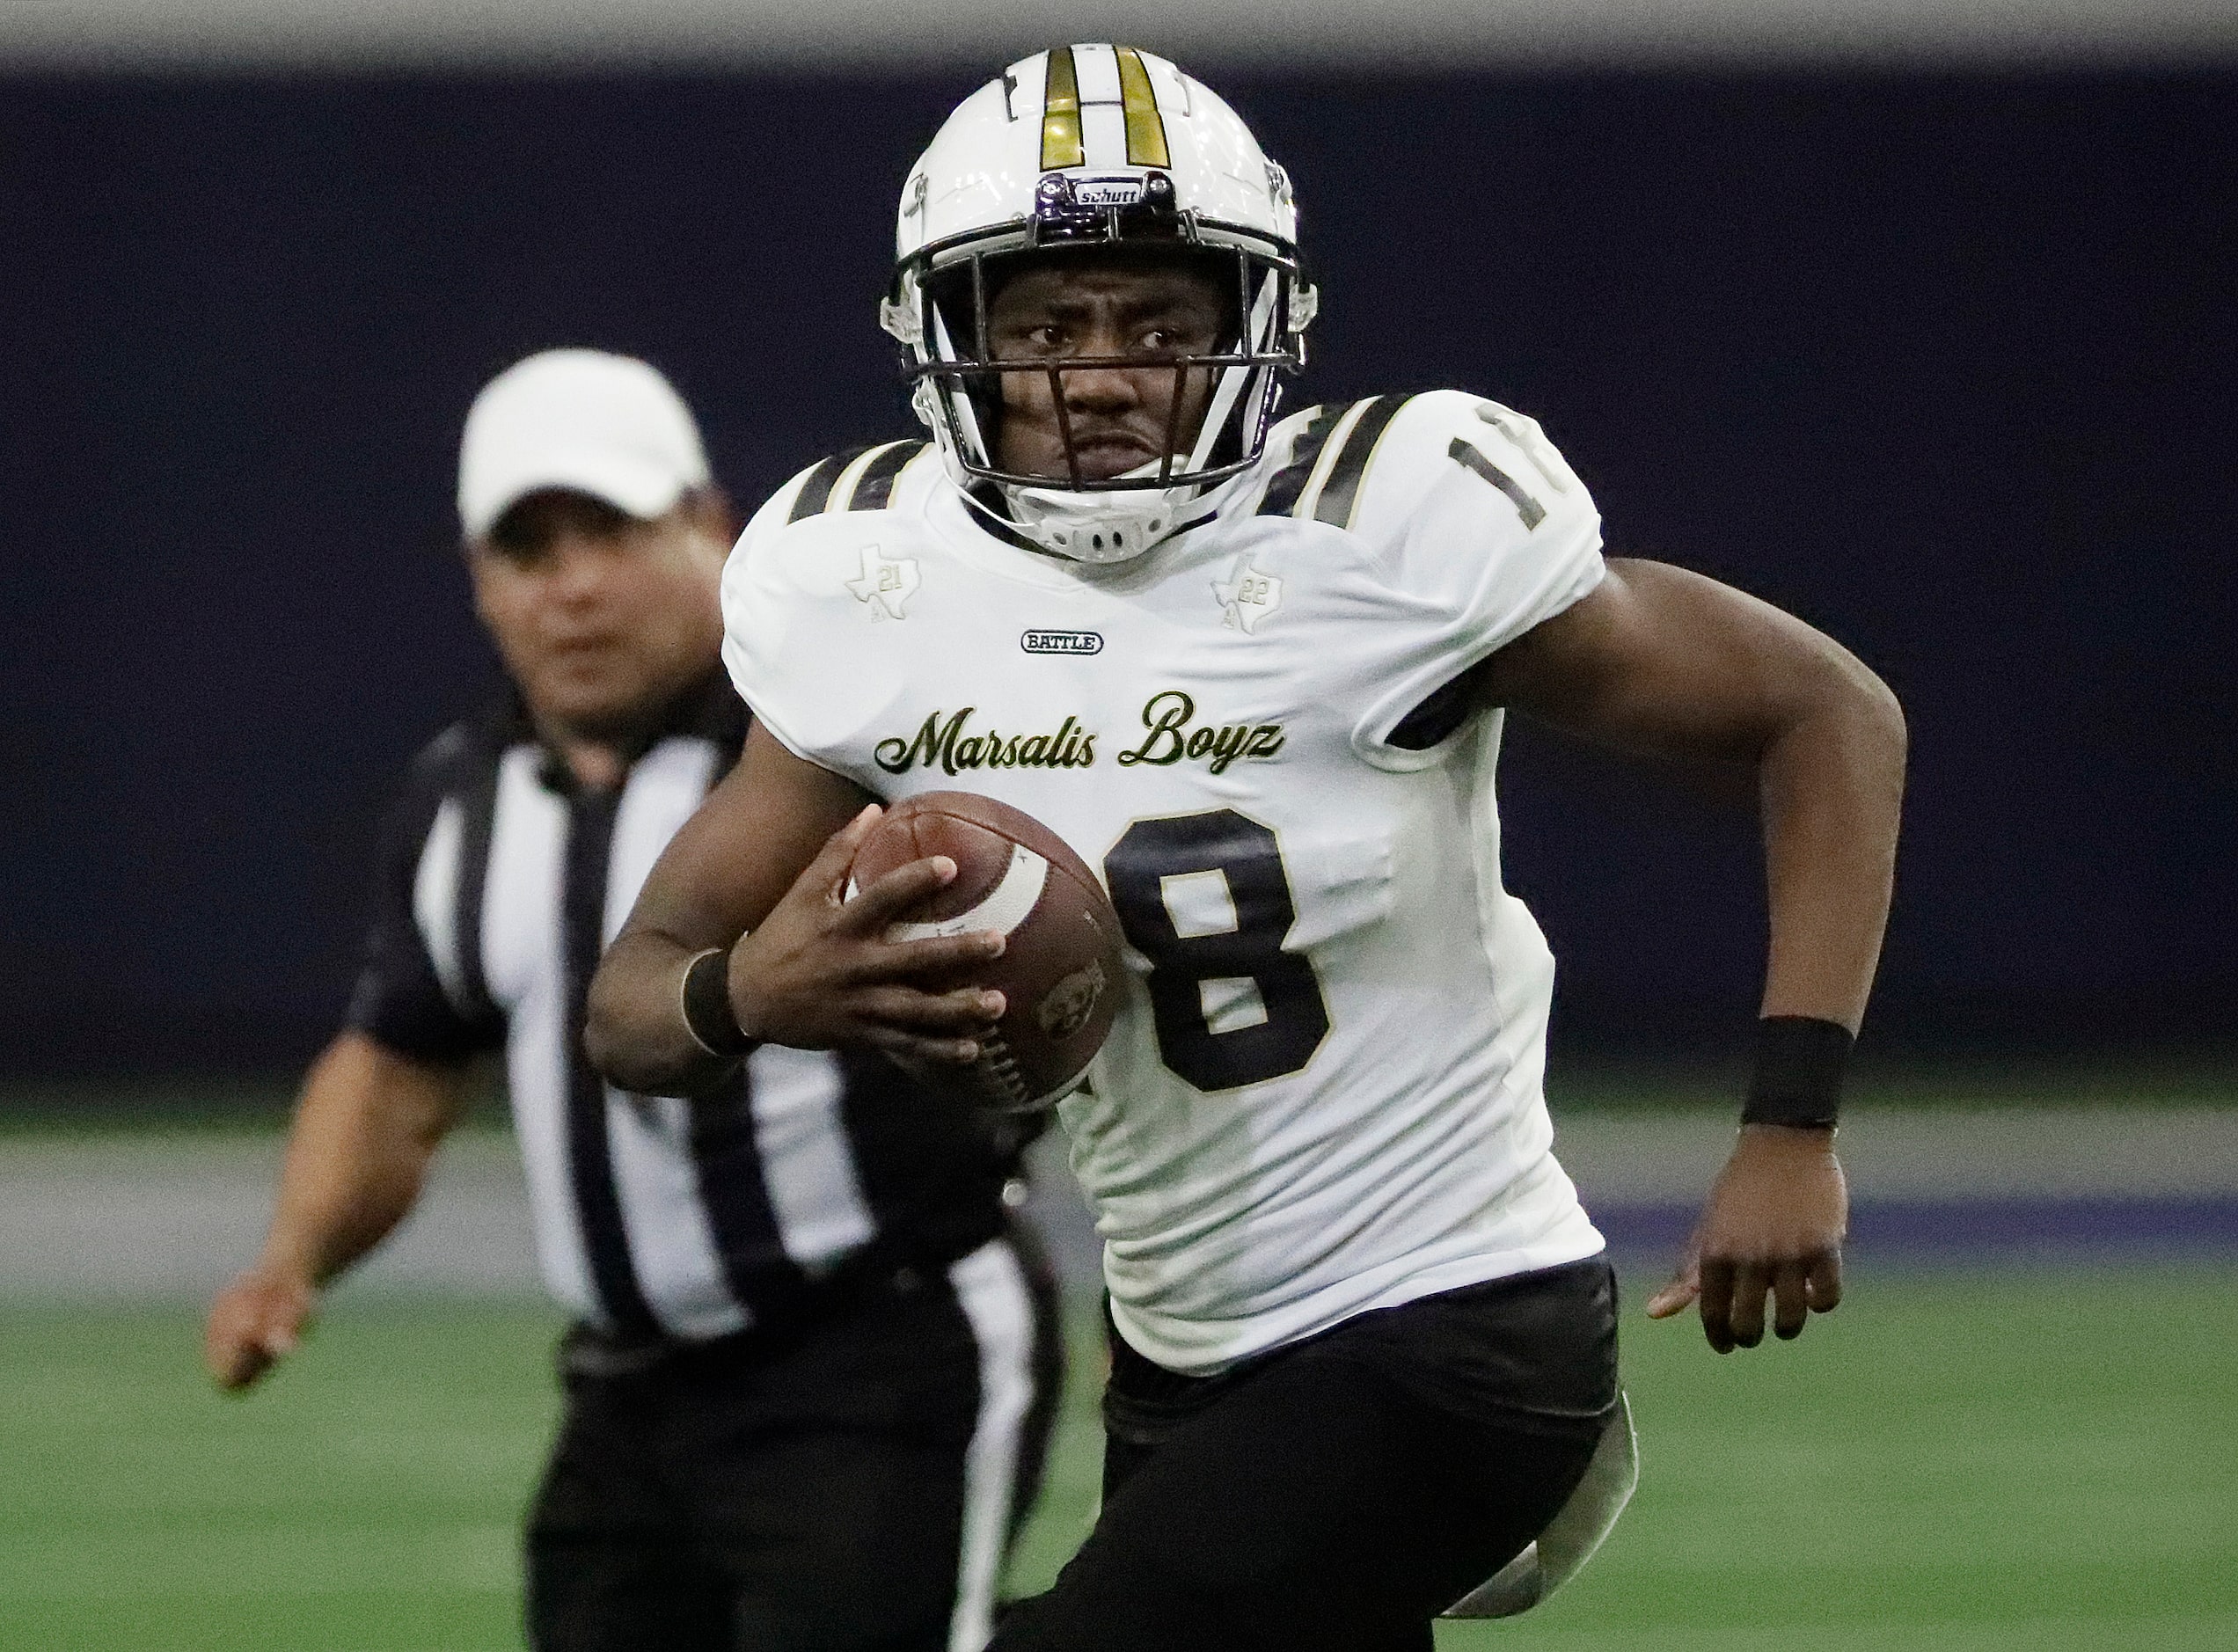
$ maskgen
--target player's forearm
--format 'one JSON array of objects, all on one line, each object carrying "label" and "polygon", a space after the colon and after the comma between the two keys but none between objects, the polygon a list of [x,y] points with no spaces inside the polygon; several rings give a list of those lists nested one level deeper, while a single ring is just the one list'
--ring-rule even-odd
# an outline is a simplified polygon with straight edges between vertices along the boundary
[{"label": "player's forearm", "polygon": [[1905,718],[1892,693],[1872,673],[1847,654],[1832,649],[1798,713],[1766,746],[1758,764],[1771,923],[1762,1014],[1812,1017],[1858,1029],[1876,972],[1891,895],[1906,750]]},{"label": "player's forearm", "polygon": [[[712,947],[733,948],[743,934],[760,926],[802,872],[861,811],[868,797],[849,781],[794,756],[757,725],[750,730],[740,762],[670,841],[647,876],[622,932],[603,957],[589,993],[584,1045],[594,1064],[615,1085],[641,1094],[691,1096],[701,1093],[728,1073],[735,1062],[711,1054],[684,1020],[682,987],[691,959]],[[735,998],[742,969],[734,959],[730,988]],[[844,859],[832,870],[835,885],[845,874]]]},{"label": "player's forearm", "polygon": [[595,1066],[615,1085],[640,1094],[692,1096],[721,1080],[736,1062],[711,1055],[692,1035],[681,1010],[684,969],[699,950],[661,931],[648,928],[626,931],[607,952],[593,981],[584,1036],[586,1050]]},{"label": "player's forearm", "polygon": [[317,1286],[325,1283],[379,1243],[406,1217],[419,1196],[431,1155],[462,1109],[464,1088],[463,1076],[404,1059],[360,1034],[347,1033],[319,1056],[307,1077],[290,1133],[274,1215],[259,1264],[262,1269]]}]

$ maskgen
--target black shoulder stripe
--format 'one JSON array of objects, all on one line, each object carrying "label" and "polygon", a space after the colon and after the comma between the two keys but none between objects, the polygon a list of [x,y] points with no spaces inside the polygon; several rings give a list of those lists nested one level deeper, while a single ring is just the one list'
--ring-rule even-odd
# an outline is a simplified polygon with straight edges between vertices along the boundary
[{"label": "black shoulder stripe", "polygon": [[788,524],[822,512],[828,507],[831,492],[837,478],[847,466],[868,450],[858,448],[824,459],[814,467],[803,482],[787,517]]},{"label": "black shoulder stripe", "polygon": [[1313,413],[1295,444],[1291,460],[1275,474],[1256,515],[1287,515],[1296,504],[1313,469],[1331,430],[1349,409],[1349,405],[1340,404],[1322,407]]},{"label": "black shoulder stripe", "polygon": [[929,445],[926,442],[905,440],[891,443],[875,456],[859,474],[845,508],[850,511],[878,510],[889,508],[894,485],[903,469]]},{"label": "black shoulder stripe", "polygon": [[1357,491],[1384,431],[1411,397],[1404,394],[1387,394],[1372,399],[1353,425],[1324,482],[1313,512],[1317,520],[1343,528],[1349,525]]}]

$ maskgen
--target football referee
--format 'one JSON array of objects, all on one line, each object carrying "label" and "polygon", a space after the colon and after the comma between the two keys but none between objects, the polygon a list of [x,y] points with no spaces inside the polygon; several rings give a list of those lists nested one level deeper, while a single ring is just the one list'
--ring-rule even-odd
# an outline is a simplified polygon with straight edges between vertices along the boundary
[{"label": "football referee", "polygon": [[411,1209],[436,1144],[462,1111],[471,1058],[502,1049],[545,1284],[574,1320],[560,1350],[567,1405],[527,1534],[527,1627],[539,1651],[976,1652],[1008,1541],[1038,1480],[1059,1374],[1052,1290],[1005,1216],[1018,1144],[968,1108],[910,1086],[883,1058],[759,1048],[713,1092],[689,1100],[618,1093],[589,1066],[580,1041],[589,976],[655,859],[739,754],[747,717],[721,670],[718,579],[735,525],[684,403],[649,365],[589,350],[537,355],[500,376],[474,401],[462,442],[457,498],[478,610],[508,669],[509,692],[428,746],[412,768],[380,863],[376,923],[346,1026],[306,1078],[263,1254],[211,1307],[205,1357],[222,1386],[245,1389],[293,1349],[323,1287],[381,1240]]}]

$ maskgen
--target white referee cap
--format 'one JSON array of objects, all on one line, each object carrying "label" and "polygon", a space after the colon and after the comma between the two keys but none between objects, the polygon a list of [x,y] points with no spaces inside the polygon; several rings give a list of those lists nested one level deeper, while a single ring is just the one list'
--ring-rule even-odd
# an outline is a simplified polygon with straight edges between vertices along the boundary
[{"label": "white referee cap", "polygon": [[687,491],[713,479],[692,413],[659,371],[640,360],[593,350],[567,347],[533,355],[502,372],[480,391],[468,412],[461,444],[457,491],[457,508],[466,537],[480,539],[511,506],[536,490],[558,488],[587,493],[638,519],[654,519],[673,508]]}]

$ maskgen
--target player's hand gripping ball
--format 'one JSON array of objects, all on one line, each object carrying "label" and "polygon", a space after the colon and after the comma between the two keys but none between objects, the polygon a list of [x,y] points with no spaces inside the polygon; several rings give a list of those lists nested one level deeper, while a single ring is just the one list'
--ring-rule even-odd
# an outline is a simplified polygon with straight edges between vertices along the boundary
[{"label": "player's hand gripping ball", "polygon": [[[968,984],[1003,992],[1007,1006],[974,1064],[947,1071],[979,1102],[1008,1112],[1047,1107],[1078,1086],[1112,1027],[1123,988],[1116,912],[1093,873],[1054,832],[1023,812],[984,796],[940,790],[908,799],[887,811],[856,852],[849,893],[913,860],[944,854],[955,862],[958,875],[888,931],[894,940],[994,931],[1005,935],[1005,952],[974,969]],[[940,990],[966,982],[938,983]],[[920,1072],[939,1083],[940,1073]]]}]

